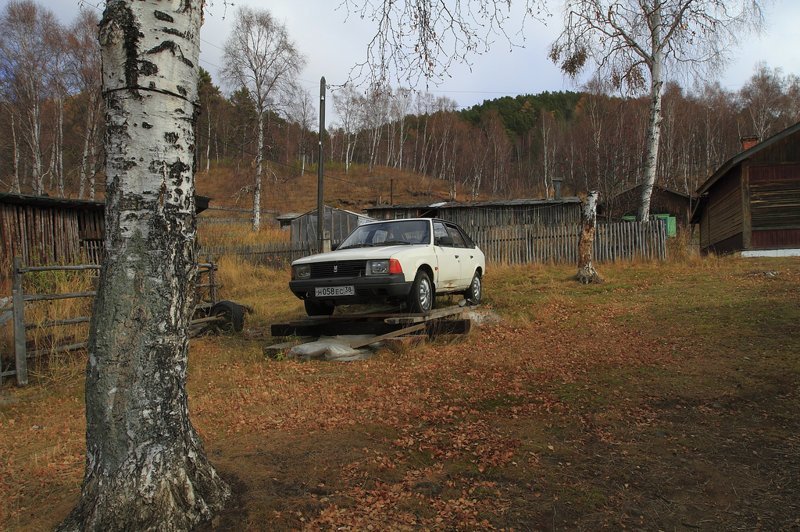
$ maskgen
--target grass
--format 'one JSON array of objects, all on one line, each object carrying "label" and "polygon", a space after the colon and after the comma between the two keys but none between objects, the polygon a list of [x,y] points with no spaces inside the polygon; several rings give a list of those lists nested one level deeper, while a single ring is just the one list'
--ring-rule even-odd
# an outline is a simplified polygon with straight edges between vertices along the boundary
[{"label": "grass", "polygon": [[[542,266],[492,268],[486,278],[484,307],[503,318],[460,339],[442,339],[397,353],[386,351],[367,361],[344,364],[269,360],[262,353],[270,323],[302,314],[302,306],[287,290],[288,272],[263,269],[229,258],[219,264],[223,296],[255,307],[242,336],[204,337],[191,342],[189,387],[191,415],[219,472],[234,486],[235,500],[214,525],[219,528],[274,529],[298,528],[573,529],[784,529],[798,526],[800,477],[800,360],[799,262],[795,259],[686,258],[679,262],[600,265],[605,284],[586,287],[572,281],[573,267]],[[77,499],[83,467],[82,361],[76,360],[53,369],[53,377],[27,389],[4,388],[0,403],[0,529],[52,528]]]}]

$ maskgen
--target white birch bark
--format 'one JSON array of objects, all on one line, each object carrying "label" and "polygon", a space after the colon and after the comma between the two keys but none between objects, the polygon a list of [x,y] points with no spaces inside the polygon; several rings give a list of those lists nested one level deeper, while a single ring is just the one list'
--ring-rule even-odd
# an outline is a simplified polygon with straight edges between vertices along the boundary
[{"label": "white birch bark", "polygon": [[103,49],[103,90],[107,108],[106,163],[106,255],[90,328],[86,382],[87,458],[81,500],[60,528],[66,530],[186,530],[211,517],[231,494],[209,463],[200,440],[189,419],[186,392],[188,341],[187,329],[193,299],[190,292],[195,276],[195,210],[193,166],[194,122],[196,116],[198,43],[203,0],[109,0],[101,23],[100,38]]},{"label": "white birch bark", "polygon": [[579,238],[578,253],[578,271],[576,276],[577,280],[583,284],[602,283],[602,279],[593,266],[593,244],[596,226],[596,213],[599,196],[598,191],[589,191],[582,208],[582,230]]},{"label": "white birch bark", "polygon": [[14,115],[12,112],[11,117],[11,121],[13,145],[13,158],[14,178],[11,192],[19,194],[21,190],[20,188],[19,171],[19,150]]},{"label": "white birch bark", "polygon": [[[643,170],[643,183],[637,218],[641,221],[646,221],[650,214],[650,205],[653,188],[656,180],[662,121],[663,72],[665,60],[663,46],[659,32],[653,30],[651,37],[653,55],[649,66],[651,75],[649,117],[647,131],[647,140],[645,148],[645,160]],[[662,24],[660,6],[655,6],[650,15],[650,27],[659,28]]]},{"label": "white birch bark", "polygon": [[264,111],[258,111],[258,141],[256,161],[256,172],[254,189],[253,212],[253,231],[259,231],[260,227],[260,219],[261,199],[263,172],[263,156],[264,134]]},{"label": "white birch bark", "polygon": [[94,138],[95,109],[95,105],[91,98],[87,105],[87,114],[84,137],[84,141],[79,178],[79,198],[84,198],[86,193],[87,177],[89,170],[89,165],[90,143],[92,143]]}]

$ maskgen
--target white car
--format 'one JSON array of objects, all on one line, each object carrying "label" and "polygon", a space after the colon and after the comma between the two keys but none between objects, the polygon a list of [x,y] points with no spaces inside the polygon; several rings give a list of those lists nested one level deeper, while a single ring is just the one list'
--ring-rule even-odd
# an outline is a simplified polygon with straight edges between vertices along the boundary
[{"label": "white car", "polygon": [[405,302],[410,313],[426,313],[432,310],[436,294],[462,293],[469,302],[476,304],[480,301],[482,293],[482,279],[485,273],[485,256],[460,227],[453,223],[439,219],[418,218],[371,222],[358,227],[333,251],[301,258],[292,263],[291,291],[305,303],[307,315],[331,315],[337,305],[358,303]]}]

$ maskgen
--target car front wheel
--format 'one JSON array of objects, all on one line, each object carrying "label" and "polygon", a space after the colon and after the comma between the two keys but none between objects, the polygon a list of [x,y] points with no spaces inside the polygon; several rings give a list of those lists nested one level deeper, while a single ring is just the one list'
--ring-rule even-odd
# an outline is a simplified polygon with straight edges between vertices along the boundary
[{"label": "car front wheel", "polygon": [[409,312],[418,313],[427,313],[432,309],[435,296],[432,283],[428,274],[424,271],[419,271],[417,274],[408,297],[408,308]]}]

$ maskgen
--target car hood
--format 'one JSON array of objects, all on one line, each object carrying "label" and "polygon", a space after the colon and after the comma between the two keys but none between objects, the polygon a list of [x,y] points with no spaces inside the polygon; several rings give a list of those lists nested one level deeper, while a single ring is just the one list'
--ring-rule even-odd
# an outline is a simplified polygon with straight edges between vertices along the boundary
[{"label": "car hood", "polygon": [[405,252],[428,246],[423,244],[415,245],[399,245],[363,248],[355,248],[333,251],[326,253],[316,254],[296,260],[292,263],[293,265],[313,263],[337,261],[360,260],[389,259]]}]

